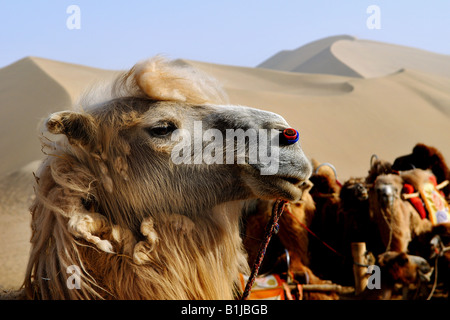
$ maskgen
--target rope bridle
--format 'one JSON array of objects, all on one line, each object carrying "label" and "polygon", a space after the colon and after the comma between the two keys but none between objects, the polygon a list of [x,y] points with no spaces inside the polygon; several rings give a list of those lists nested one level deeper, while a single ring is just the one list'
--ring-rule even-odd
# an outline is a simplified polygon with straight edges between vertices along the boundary
[{"label": "rope bridle", "polygon": [[393,203],[391,203],[389,207],[391,214],[390,218],[389,220],[384,211],[385,210],[381,210],[382,215],[385,221],[389,228],[389,239],[385,251],[389,251],[391,246],[393,233],[392,220],[396,213],[395,212],[395,208]]},{"label": "rope bridle", "polygon": [[288,202],[284,200],[277,199],[274,204],[272,210],[272,215],[266,227],[265,235],[252,268],[252,270],[243,293],[241,300],[247,300],[251,290],[251,289],[258,273],[268,245],[273,234],[277,232],[279,227],[278,222],[283,212],[285,204]]},{"label": "rope bridle", "polygon": [[450,251],[450,246],[445,246],[441,239],[439,235],[436,235],[431,241],[432,247],[434,251],[432,255],[432,259],[434,257],[435,261],[434,270],[434,281],[431,292],[429,294],[426,300],[431,300],[432,296],[433,296],[438,283],[438,262],[439,258],[444,256],[445,252]]}]

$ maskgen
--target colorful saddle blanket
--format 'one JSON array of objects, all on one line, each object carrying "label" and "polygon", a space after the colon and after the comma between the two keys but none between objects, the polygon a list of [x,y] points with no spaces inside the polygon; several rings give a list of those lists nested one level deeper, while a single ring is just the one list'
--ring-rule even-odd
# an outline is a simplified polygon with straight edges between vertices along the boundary
[{"label": "colorful saddle blanket", "polygon": [[[252,287],[248,300],[285,300],[285,295],[284,291],[283,282],[281,278],[276,274],[272,274],[262,277],[260,276],[256,277],[255,281]],[[240,273],[240,279],[242,291],[244,290],[249,277]]]},{"label": "colorful saddle blanket", "polygon": [[431,182],[426,182],[422,188],[419,192],[425,204],[428,213],[428,217],[433,225],[446,222],[450,222],[450,207],[443,195],[436,189],[436,185]]},{"label": "colorful saddle blanket", "polygon": [[[446,222],[450,222],[450,206],[447,202],[442,192],[437,189],[437,183],[435,177],[431,177],[429,181],[423,184],[419,190],[420,197],[410,197],[409,200],[418,212],[422,219],[428,218],[431,222],[434,225]],[[411,194],[415,191],[413,186],[405,183],[404,187],[403,192],[407,194]]]}]

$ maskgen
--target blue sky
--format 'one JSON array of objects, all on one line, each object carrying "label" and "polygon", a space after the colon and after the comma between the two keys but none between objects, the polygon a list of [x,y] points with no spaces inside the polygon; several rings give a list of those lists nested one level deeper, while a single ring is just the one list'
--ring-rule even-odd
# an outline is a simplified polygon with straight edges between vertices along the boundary
[{"label": "blue sky", "polygon": [[[166,0],[148,1],[130,0],[126,1],[80,0],[0,0],[0,68],[27,56],[35,56],[109,69],[123,69],[131,67],[137,61],[158,54],[163,54],[171,58],[182,58],[222,64],[254,67],[279,51],[285,49],[294,49],[312,41],[332,35],[347,34],[360,38],[409,46],[450,55],[450,0],[407,1],[401,0],[370,1],[362,0],[343,1],[321,0],[312,1],[292,0],[234,0],[208,1],[190,0],[182,1]],[[365,11],[369,5],[377,5],[380,9],[381,29],[367,29],[366,22],[370,15]],[[67,29],[66,22],[70,15],[65,11],[71,4],[80,7],[80,29]]]}]

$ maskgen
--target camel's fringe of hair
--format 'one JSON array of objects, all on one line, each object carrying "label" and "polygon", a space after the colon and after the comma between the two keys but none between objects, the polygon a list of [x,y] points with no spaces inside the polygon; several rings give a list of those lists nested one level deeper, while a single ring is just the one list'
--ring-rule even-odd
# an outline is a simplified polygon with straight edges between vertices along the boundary
[{"label": "camel's fringe of hair", "polygon": [[194,104],[223,104],[229,101],[226,93],[218,81],[209,75],[197,69],[191,67],[187,64],[179,61],[169,61],[165,58],[161,56],[157,56],[138,63],[128,71],[114,75],[115,79],[112,81],[106,81],[102,86],[98,85],[85,92],[76,104],[79,108],[94,107],[100,105],[106,101],[126,97],[145,97],[157,101],[176,101]]}]

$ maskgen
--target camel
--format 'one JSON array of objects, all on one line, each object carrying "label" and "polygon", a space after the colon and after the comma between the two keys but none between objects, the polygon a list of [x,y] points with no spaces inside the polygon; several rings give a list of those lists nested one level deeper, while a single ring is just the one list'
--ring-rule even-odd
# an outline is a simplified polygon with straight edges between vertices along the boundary
[{"label": "camel", "polygon": [[340,201],[340,214],[342,217],[345,236],[350,242],[366,242],[368,234],[368,231],[366,227],[370,222],[369,212],[368,191],[366,187],[364,178],[357,178],[353,177],[344,182],[339,195]]},{"label": "camel", "polygon": [[[419,299],[423,300],[426,296],[428,290],[427,285],[432,269],[426,260],[421,257],[408,254],[404,252],[387,251],[377,256],[377,265],[380,269],[379,288],[367,288],[356,298],[364,300],[382,300],[405,299]],[[402,297],[398,297],[398,287],[402,288]],[[413,286],[413,290],[408,289]]]},{"label": "camel", "polygon": [[[47,156],[36,175],[36,198],[31,208],[32,218],[31,252],[24,282],[24,293],[28,299],[232,299],[236,297],[240,273],[248,273],[248,265],[239,230],[242,209],[247,200],[256,198],[295,201],[300,199],[305,182],[311,173],[311,166],[298,143],[278,146],[278,170],[272,174],[262,174],[268,163],[261,161],[249,164],[248,159],[230,164],[208,163],[195,157],[198,148],[193,150],[180,147],[180,141],[198,143],[195,134],[225,133],[229,129],[282,131],[290,126],[280,115],[247,107],[224,104],[225,95],[215,80],[195,69],[157,57],[139,63],[112,83],[111,90],[91,90],[80,102],[82,110],[53,113],[45,122],[43,149]],[[176,156],[193,157],[191,162],[174,163],[173,158],[176,147]],[[257,145],[270,144],[270,136],[265,140],[261,138]],[[200,120],[202,131],[194,130]],[[213,142],[208,144],[203,141],[203,151]],[[215,148],[216,153],[223,150]]]},{"label": "camel", "polygon": [[370,218],[369,203],[368,199],[369,195],[364,178],[352,177],[345,181],[342,186],[339,196],[339,205],[337,214],[338,219],[334,227],[339,230],[340,234],[336,239],[330,239],[329,244],[341,253],[345,257],[336,257],[333,269],[335,281],[342,284],[353,285],[354,283],[353,265],[352,252],[352,242],[365,242],[368,251],[372,251],[374,247],[378,244],[378,238],[376,232],[376,226]]},{"label": "camel", "polygon": [[371,158],[370,164],[370,168],[366,177],[365,182],[368,187],[373,187],[373,185],[376,179],[379,175],[385,174],[396,174],[397,172],[392,167],[392,163],[383,159],[379,159],[377,155],[373,154]]},{"label": "camel", "polygon": [[[342,231],[338,226],[339,222],[340,194],[342,186],[338,180],[336,170],[332,164],[326,163],[319,164],[317,161],[313,161],[314,172],[309,180],[314,184],[310,192],[316,206],[316,211],[311,223],[311,228],[318,238],[314,236],[310,236],[310,242],[311,267],[321,278],[331,280],[334,282],[341,283],[342,275],[340,268],[335,268],[336,265],[342,265],[343,257],[324,245],[323,241],[339,251],[342,237]],[[333,265],[332,269],[329,265]]]},{"label": "camel", "polygon": [[414,239],[410,244],[408,248],[411,253],[426,258],[430,265],[434,266],[434,281],[437,285],[441,283],[443,284],[443,291],[447,296],[447,300],[450,300],[449,291],[450,293],[450,222],[434,225],[430,231],[423,233]]},{"label": "camel", "polygon": [[[425,173],[419,169],[414,169],[413,171],[400,174],[381,174],[375,179],[373,187],[369,190],[369,198],[371,217],[378,227],[380,235],[386,251],[407,252],[409,242],[416,236],[431,229],[431,222],[425,219],[421,219],[420,215],[408,200],[403,200],[402,195],[403,186],[405,181],[412,183],[412,180],[419,179],[418,176],[422,176]],[[373,252],[380,255],[383,252]]]}]

